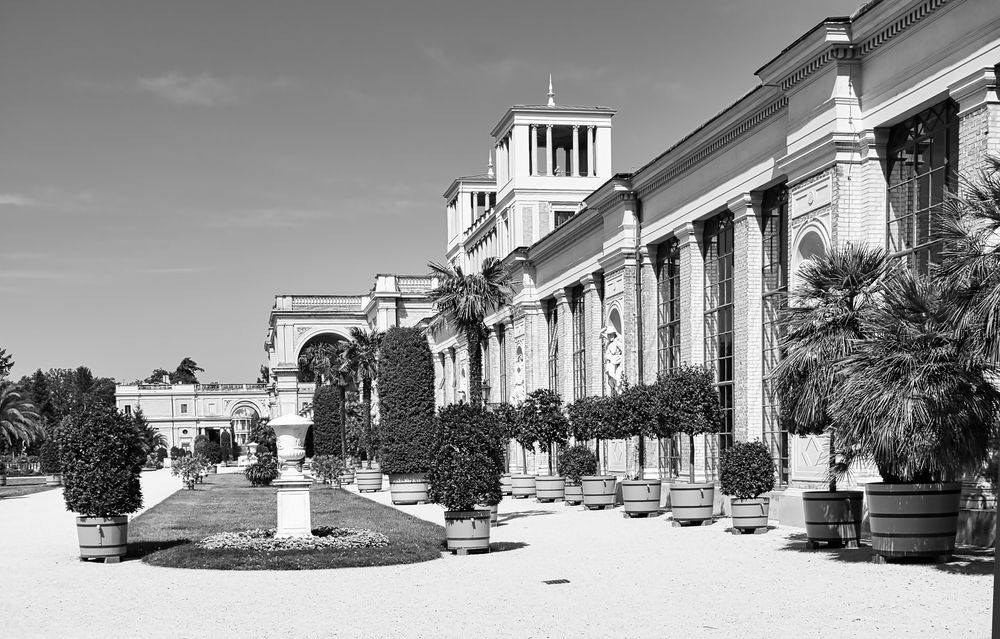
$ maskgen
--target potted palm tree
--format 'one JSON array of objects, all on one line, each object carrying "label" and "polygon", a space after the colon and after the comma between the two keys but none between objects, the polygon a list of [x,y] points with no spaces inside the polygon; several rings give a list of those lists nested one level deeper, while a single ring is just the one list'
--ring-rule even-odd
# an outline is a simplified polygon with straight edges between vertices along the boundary
[{"label": "potted palm tree", "polygon": [[962,474],[981,467],[986,460],[1000,405],[1000,393],[995,385],[996,367],[984,356],[982,328],[975,322],[957,324],[953,313],[961,293],[943,280],[920,276],[902,268],[893,270],[886,279],[874,306],[863,319],[864,338],[857,341],[852,352],[837,363],[837,389],[830,406],[846,451],[838,469],[844,472],[855,459],[872,460],[884,482],[866,483],[874,562],[902,557],[929,557],[941,562],[949,560],[955,544]]},{"label": "potted palm tree", "polygon": [[622,482],[622,497],[625,515],[629,517],[645,517],[659,513],[661,486],[660,478],[648,479],[644,478],[645,452],[645,438],[658,435],[661,416],[658,394],[648,385],[640,383],[633,385],[625,380],[617,400],[617,420],[621,425],[623,433],[629,437],[636,437],[638,441],[637,449],[638,459],[634,476],[626,479]]},{"label": "potted palm tree", "polygon": [[433,427],[435,416],[434,371],[432,356],[425,333],[419,328],[392,327],[386,332],[381,343],[379,375],[380,452],[381,470],[389,475],[391,496],[394,504],[426,503],[428,499],[426,474],[430,468],[428,454],[429,434]]},{"label": "potted palm tree", "polygon": [[375,451],[371,445],[372,421],[372,403],[373,383],[378,375],[378,352],[384,332],[376,330],[367,331],[358,327],[352,327],[350,334],[351,339],[344,347],[343,353],[348,368],[360,383],[362,398],[364,444],[367,449],[367,468],[359,468],[355,472],[359,492],[382,490],[382,468],[372,468],[372,459]]},{"label": "potted palm tree", "polygon": [[518,437],[519,441],[527,447],[537,444],[540,450],[546,451],[548,463],[548,475],[534,476],[535,494],[539,502],[551,502],[564,499],[565,478],[555,475],[555,447],[566,443],[568,434],[568,422],[562,410],[561,398],[557,393],[548,389],[537,389],[529,393],[518,410],[520,431]]},{"label": "potted palm tree", "polygon": [[502,263],[495,257],[484,259],[479,273],[465,273],[460,267],[433,263],[428,264],[432,275],[439,278],[439,285],[428,292],[428,297],[435,302],[438,312],[430,324],[431,331],[437,331],[449,324],[457,329],[465,337],[469,360],[469,403],[476,407],[483,403],[482,388],[482,343],[488,332],[483,319],[507,305],[513,292],[509,282],[509,275]]},{"label": "potted palm tree", "polygon": [[577,444],[564,449],[559,456],[558,465],[558,473],[566,478],[565,493],[564,497],[567,505],[579,505],[583,500],[583,494],[580,482],[581,477],[585,475],[594,475],[596,471],[596,457],[587,445]]},{"label": "potted palm tree", "polygon": [[713,482],[696,482],[694,448],[696,435],[712,435],[721,429],[723,415],[713,372],[705,366],[683,365],[672,370],[661,378],[658,391],[661,423],[659,427],[663,432],[682,433],[688,435],[689,451],[689,483],[675,482],[670,487],[671,508],[674,525],[711,522],[713,517],[714,487]]},{"label": "potted palm tree", "polygon": [[780,407],[780,420],[791,435],[828,435],[828,465],[831,470],[828,491],[806,491],[802,496],[808,548],[815,548],[821,541],[837,547],[846,544],[855,548],[860,540],[862,513],[862,492],[857,490],[838,490],[836,472],[839,431],[843,425],[853,422],[859,416],[844,414],[846,422],[838,422],[828,410],[836,388],[834,372],[838,362],[850,355],[856,342],[865,337],[865,316],[872,308],[888,267],[885,250],[877,248],[849,244],[804,264],[797,273],[799,284],[794,290],[791,302],[779,321],[783,335],[781,343],[782,357],[772,376]]},{"label": "potted palm tree", "polygon": [[448,549],[459,554],[489,551],[490,525],[490,510],[475,509],[476,504],[496,504],[501,500],[500,477],[503,467],[503,454],[498,442],[492,416],[482,407],[461,403],[443,407],[438,414],[430,447],[431,469],[428,474],[430,499],[445,507],[445,524]]},{"label": "potted palm tree", "polygon": [[[594,398],[592,409],[584,422],[584,429],[593,428],[590,432],[596,441],[596,448],[599,452],[601,439],[617,439],[623,437],[618,404],[620,399],[616,396],[599,396]],[[580,481],[584,506],[590,510],[602,509],[614,505],[618,479],[612,474],[601,474],[581,475]],[[596,455],[596,472],[600,472],[600,457]]]},{"label": "potted palm tree", "polygon": [[737,441],[730,447],[723,451],[720,457],[720,489],[723,495],[731,496],[731,506],[733,529],[742,533],[753,532],[760,528],[767,529],[770,497],[762,496],[774,488],[775,465],[767,446],[760,441],[746,442]]},{"label": "potted palm tree", "polygon": [[64,484],[64,499],[68,510],[78,513],[77,522],[81,559],[98,558],[114,563],[126,554],[128,515],[142,507],[142,496],[139,478],[146,453],[142,435],[131,418],[112,407],[94,405],[78,408],[65,417],[56,428],[55,436],[58,446]]}]

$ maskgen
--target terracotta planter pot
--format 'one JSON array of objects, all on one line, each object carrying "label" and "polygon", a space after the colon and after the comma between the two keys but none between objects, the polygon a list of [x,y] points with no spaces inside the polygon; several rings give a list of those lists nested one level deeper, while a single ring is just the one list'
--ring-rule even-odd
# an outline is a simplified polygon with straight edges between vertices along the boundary
[{"label": "terracotta planter pot", "polygon": [[811,549],[818,547],[818,542],[825,542],[834,546],[849,545],[856,548],[860,541],[863,501],[863,493],[859,491],[807,491],[802,494],[802,499],[807,539],[807,547]]},{"label": "terracotta planter pot", "polygon": [[711,483],[673,483],[670,488],[670,498],[673,521],[679,523],[691,523],[713,521],[713,503],[715,486]]},{"label": "terracotta planter pot", "polygon": [[612,475],[607,475],[603,476],[582,476],[580,482],[584,506],[591,510],[604,508],[608,506],[613,506],[614,502],[616,486],[616,477]]},{"label": "terracotta planter pot", "polygon": [[646,517],[658,514],[661,491],[661,484],[659,479],[638,479],[636,480],[626,480],[622,482],[622,491],[624,510],[628,517]]},{"label": "terracotta planter pot", "polygon": [[512,487],[512,494],[514,498],[526,498],[536,496],[536,477],[532,475],[511,475]]},{"label": "terracotta planter pot", "polygon": [[460,554],[466,554],[470,552],[489,552],[490,526],[490,510],[473,510],[471,511],[448,511],[444,512],[447,544],[447,549]]},{"label": "terracotta planter pot", "polygon": [[125,515],[113,517],[77,517],[77,527],[81,559],[96,558],[104,559],[106,563],[114,563],[127,553],[127,539],[128,519]]},{"label": "terracotta planter pot", "polygon": [[501,491],[502,495],[512,495],[512,483],[510,474],[501,474]]},{"label": "terracotta planter pot", "polygon": [[583,502],[583,497],[582,486],[578,483],[566,483],[564,490],[564,496],[565,502],[569,505],[577,505]]},{"label": "terracotta planter pot", "polygon": [[961,491],[961,485],[956,483],[898,484],[876,482],[867,484],[865,488],[868,503],[872,542],[873,561],[880,563],[887,558],[914,557],[928,557],[940,561],[948,561],[954,551]]},{"label": "terracotta planter pot", "polygon": [[732,527],[742,532],[753,532],[759,528],[767,528],[768,524],[769,504],[769,497],[759,497],[751,499],[731,499],[732,515]]},{"label": "terracotta planter pot", "polygon": [[358,469],[355,473],[358,488],[359,492],[377,492],[381,490],[382,486],[383,476],[380,469]]},{"label": "terracotta planter pot", "polygon": [[536,490],[536,494],[538,501],[548,503],[564,499],[566,478],[554,476],[538,476],[535,482]]},{"label": "terracotta planter pot", "polygon": [[428,487],[426,475],[422,473],[411,473],[407,474],[389,474],[391,498],[394,505],[410,505],[429,502],[427,493]]}]

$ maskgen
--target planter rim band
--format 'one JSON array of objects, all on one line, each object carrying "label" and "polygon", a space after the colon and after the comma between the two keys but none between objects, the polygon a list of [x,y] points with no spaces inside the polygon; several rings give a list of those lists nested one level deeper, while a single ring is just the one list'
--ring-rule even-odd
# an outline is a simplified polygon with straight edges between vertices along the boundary
[{"label": "planter rim band", "polygon": [[930,490],[896,491],[868,490],[868,496],[917,496],[940,495],[952,495],[961,493],[961,488],[956,489]]},{"label": "planter rim band", "polygon": [[884,518],[922,518],[926,519],[937,518],[958,517],[959,511],[951,511],[949,512],[937,512],[929,513],[925,512],[915,513],[883,513],[869,512],[869,517]]},{"label": "planter rim band", "polygon": [[671,486],[671,490],[676,491],[684,491],[705,490],[709,488],[714,488],[716,484],[705,483],[707,484],[687,484],[683,485],[673,484]]},{"label": "planter rim band", "polygon": [[947,532],[929,533],[925,532],[913,533],[880,533],[872,532],[871,534],[873,538],[942,538],[955,537],[956,532]]},{"label": "planter rim band", "polygon": [[823,501],[847,499],[853,501],[858,500],[862,500],[864,493],[861,491],[839,491],[834,493],[828,492],[803,492],[801,496],[803,500],[812,501]]}]

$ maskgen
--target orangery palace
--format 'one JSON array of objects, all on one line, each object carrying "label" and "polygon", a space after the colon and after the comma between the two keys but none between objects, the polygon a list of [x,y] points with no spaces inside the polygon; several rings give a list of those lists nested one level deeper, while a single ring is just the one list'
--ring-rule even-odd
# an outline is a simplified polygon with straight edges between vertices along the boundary
[{"label": "orangery palace", "polygon": [[[777,504],[782,522],[802,509],[781,504],[826,478],[823,438],[789,436],[779,427],[768,379],[778,360],[776,318],[802,263],[848,241],[880,245],[918,271],[926,271],[937,255],[931,220],[961,175],[973,175],[990,153],[1000,155],[1000,3],[995,0],[872,0],[849,16],[826,18],[759,66],[757,86],[635,171],[615,172],[613,149],[614,107],[562,105],[550,84],[547,99],[507,108],[493,125],[485,172],[443,182],[447,261],[473,272],[487,256],[500,258],[513,276],[513,302],[486,320],[490,330],[483,370],[488,402],[517,402],[539,386],[557,390],[564,400],[608,393],[625,379],[652,382],[659,372],[684,363],[712,365],[726,416],[722,433],[696,440],[696,474],[712,480],[719,450],[735,440],[760,439],[769,446],[778,468]],[[365,295],[277,295],[265,341],[272,378],[266,390],[272,416],[299,410],[312,399],[312,385],[298,381],[297,355],[312,342],[346,339],[351,326],[384,328],[425,322],[435,312],[425,293],[436,283],[425,275],[379,275]],[[635,441],[610,441],[601,457],[610,473],[630,473],[642,462],[649,478],[687,472],[687,449],[650,440],[643,460],[637,459]],[[437,334],[432,339],[439,405],[461,401],[468,393],[468,352],[461,336]],[[540,460],[529,454],[527,472]]]}]

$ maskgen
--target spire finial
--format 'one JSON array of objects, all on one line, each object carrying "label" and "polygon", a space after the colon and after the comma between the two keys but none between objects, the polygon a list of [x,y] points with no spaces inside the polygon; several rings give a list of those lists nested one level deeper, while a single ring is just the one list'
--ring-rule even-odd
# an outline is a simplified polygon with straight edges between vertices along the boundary
[{"label": "spire finial", "polygon": [[551,107],[555,106],[552,80],[552,76],[550,72],[549,76],[548,97],[547,106]]},{"label": "spire finial", "polygon": [[488,151],[488,165],[487,176],[491,178],[495,176],[492,158],[492,151]]}]

